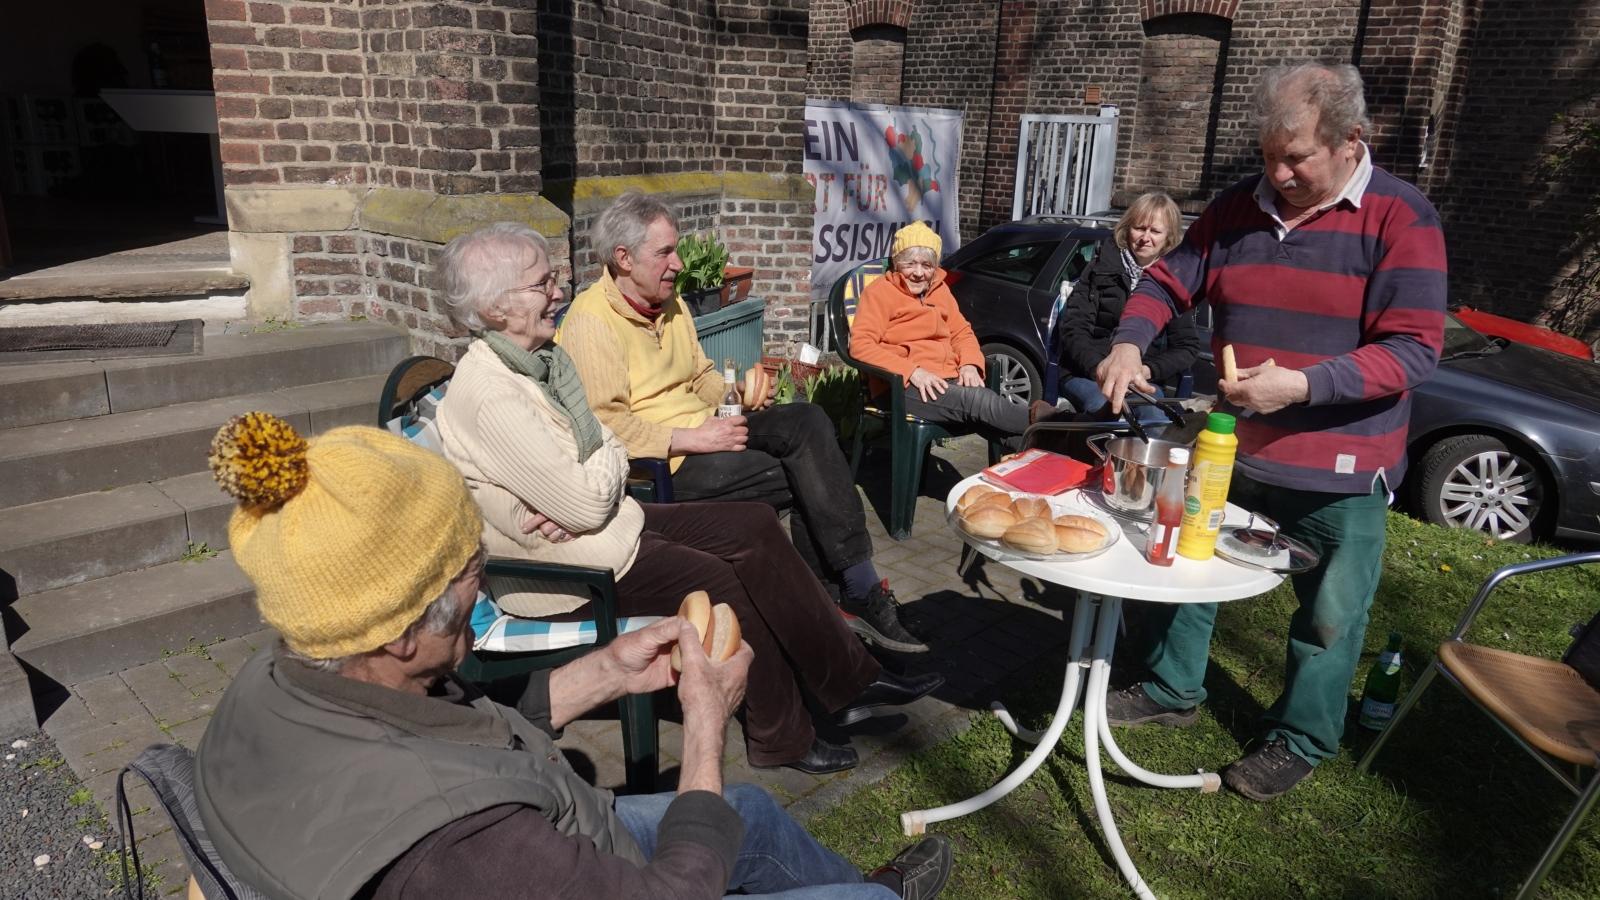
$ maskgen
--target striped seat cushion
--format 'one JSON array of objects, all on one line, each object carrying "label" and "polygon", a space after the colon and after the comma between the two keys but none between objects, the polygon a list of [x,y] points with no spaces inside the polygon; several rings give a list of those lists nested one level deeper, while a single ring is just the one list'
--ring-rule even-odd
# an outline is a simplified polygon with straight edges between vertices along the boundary
[{"label": "striped seat cushion", "polygon": [[[475,637],[474,649],[479,651],[509,653],[558,650],[595,643],[597,633],[594,621],[553,622],[519,617],[503,613],[487,593],[480,593],[472,613],[471,623]],[[619,633],[626,633],[644,628],[663,618],[656,616],[621,617],[618,624]]]}]

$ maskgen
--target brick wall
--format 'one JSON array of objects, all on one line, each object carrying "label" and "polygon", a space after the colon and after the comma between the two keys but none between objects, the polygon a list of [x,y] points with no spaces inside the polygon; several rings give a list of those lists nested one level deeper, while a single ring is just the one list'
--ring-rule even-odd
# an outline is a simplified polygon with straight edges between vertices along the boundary
[{"label": "brick wall", "polygon": [[857,102],[896,105],[900,104],[903,55],[905,46],[904,30],[893,26],[871,25],[856,29],[852,34],[851,57],[852,78],[850,99]]},{"label": "brick wall", "polygon": [[1139,87],[1133,115],[1123,186],[1126,194],[1162,189],[1186,207],[1203,206],[1221,185],[1215,184],[1211,171],[1213,128],[1226,70],[1230,22],[1217,16],[1183,14],[1168,16],[1148,22],[1140,60]]}]

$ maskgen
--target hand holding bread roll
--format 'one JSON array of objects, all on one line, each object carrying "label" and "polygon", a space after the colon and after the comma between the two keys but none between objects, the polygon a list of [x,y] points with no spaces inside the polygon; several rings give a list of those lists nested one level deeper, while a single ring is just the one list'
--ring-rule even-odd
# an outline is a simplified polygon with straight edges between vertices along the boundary
[{"label": "hand holding bread roll", "polygon": [[[743,635],[737,619],[730,606],[723,603],[712,605],[708,594],[704,591],[695,591],[685,596],[677,615],[690,622],[702,639],[702,647],[711,662],[723,662],[738,650]],[[670,664],[675,671],[683,672],[681,650],[675,646],[670,653]]]}]

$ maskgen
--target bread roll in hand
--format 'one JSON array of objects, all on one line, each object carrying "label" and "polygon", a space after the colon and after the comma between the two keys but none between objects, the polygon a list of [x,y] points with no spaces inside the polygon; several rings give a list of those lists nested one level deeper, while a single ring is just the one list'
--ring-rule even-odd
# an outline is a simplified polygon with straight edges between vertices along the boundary
[{"label": "bread roll in hand", "polygon": [[[712,662],[722,662],[732,656],[739,648],[743,635],[736,616],[729,605],[722,603],[711,606],[709,595],[704,591],[695,591],[685,596],[677,615],[690,622],[701,637],[703,649]],[[675,671],[683,672],[681,649],[675,646],[670,653],[670,664]]]}]

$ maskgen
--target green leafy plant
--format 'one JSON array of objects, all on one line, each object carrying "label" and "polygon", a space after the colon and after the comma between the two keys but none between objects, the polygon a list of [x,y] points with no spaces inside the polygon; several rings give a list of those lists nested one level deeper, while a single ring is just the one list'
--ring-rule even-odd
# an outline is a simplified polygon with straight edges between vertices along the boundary
[{"label": "green leafy plant", "polygon": [[182,562],[199,562],[216,557],[220,552],[209,547],[207,543],[189,541],[186,550],[180,558]]},{"label": "green leafy plant", "polygon": [[807,379],[804,386],[805,398],[810,402],[822,408],[834,424],[838,436],[843,440],[853,436],[856,414],[861,402],[861,390],[860,375],[855,369],[837,365]]},{"label": "green leafy plant", "polygon": [[722,286],[729,255],[727,248],[713,235],[709,233],[703,236],[694,234],[681,236],[677,250],[684,267],[676,276],[675,287],[680,294],[684,294]]},{"label": "green leafy plant", "polygon": [[791,365],[785,362],[779,368],[774,381],[774,404],[787,404],[793,402],[797,399],[799,388],[795,380]]}]

